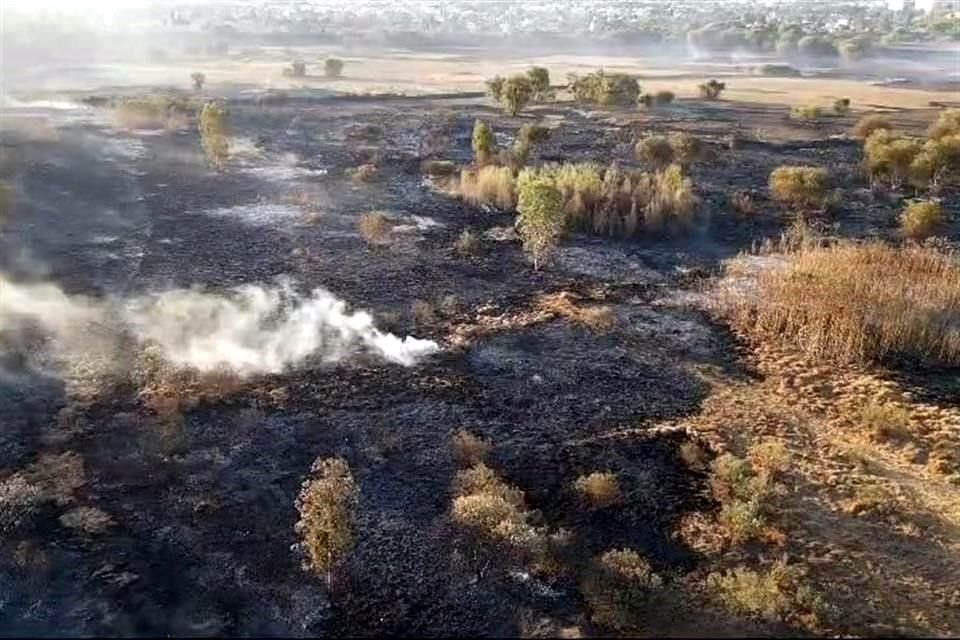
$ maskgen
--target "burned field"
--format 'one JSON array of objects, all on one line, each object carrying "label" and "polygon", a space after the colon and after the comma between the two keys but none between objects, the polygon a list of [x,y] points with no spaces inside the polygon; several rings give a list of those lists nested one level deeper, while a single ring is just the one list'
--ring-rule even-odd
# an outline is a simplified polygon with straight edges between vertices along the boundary
[{"label": "burned field", "polygon": [[[619,628],[601,615],[605,591],[592,585],[598,555],[629,548],[642,555],[672,598],[644,623],[654,633],[862,630],[838,612],[819,611],[819,618],[760,615],[749,609],[727,611],[699,587],[708,573],[744,559],[795,554],[794,542],[765,531],[769,551],[730,551],[721,562],[687,536],[697,519],[720,508],[707,466],[724,451],[745,451],[739,434],[726,442],[698,424],[719,387],[765,389],[779,380],[748,339],[686,299],[697,297],[726,260],[786,231],[798,215],[768,196],[768,176],[780,164],[825,167],[841,197],[805,217],[811,226],[839,238],[897,238],[902,197],[871,189],[858,170],[862,145],[844,136],[857,117],[837,116],[815,125],[792,122],[784,109],[746,103],[682,100],[658,110],[591,109],[566,101],[533,106],[518,117],[505,116],[481,99],[396,98],[379,100],[343,97],[263,105],[251,100],[230,101],[231,157],[224,172],[209,168],[194,126],[169,130],[118,129],[106,109],[86,106],[11,114],[3,148],[16,159],[5,171],[16,188],[16,214],[2,234],[2,269],[11,279],[54,282],[68,298],[133,299],[160,290],[200,286],[206,294],[287,278],[298,292],[327,289],[353,309],[370,311],[379,329],[437,342],[438,349],[409,366],[387,362],[372,348],[324,363],[322,350],[279,372],[144,378],[142,348],[127,336],[110,346],[115,367],[101,376],[81,372],[59,379],[48,372],[71,358],[38,336],[5,351],[0,458],[5,492],[17,491],[16,477],[45,495],[4,502],[0,586],[6,634],[211,635],[525,634],[596,633]],[[512,144],[522,124],[538,122],[550,128],[549,139],[534,149],[529,163],[591,161],[637,166],[633,145],[644,134],[684,131],[703,140],[706,155],[687,170],[700,201],[692,228],[624,240],[577,232],[563,239],[549,267],[534,271],[515,237],[513,212],[467,202],[455,194],[454,175],[428,175],[429,161],[472,162],[471,132],[478,117],[489,123],[501,147]],[[490,444],[484,463],[506,484],[522,491],[532,525],[570,538],[545,570],[524,553],[479,539],[450,516],[459,462],[453,439],[463,429]],[[344,458],[358,487],[353,548],[323,577],[301,568],[296,498],[315,458]],[[597,471],[617,474],[617,506],[591,509],[574,488],[577,479]],[[923,381],[946,378],[956,369],[934,368],[917,373],[916,394],[947,413],[949,391]],[[956,631],[956,617],[931,605],[928,627],[903,624],[898,630]],[[903,130],[921,132],[938,110],[902,110],[893,116]],[[947,186],[944,237],[956,239],[960,215],[956,188]],[[937,597],[949,592],[947,575],[928,579]],[[457,243],[465,230],[475,239],[467,252]],[[829,584],[832,574],[813,571],[813,583]],[[787,485],[809,488],[797,475]],[[957,568],[956,555],[938,561]],[[360,220],[379,213],[377,225]]]}]

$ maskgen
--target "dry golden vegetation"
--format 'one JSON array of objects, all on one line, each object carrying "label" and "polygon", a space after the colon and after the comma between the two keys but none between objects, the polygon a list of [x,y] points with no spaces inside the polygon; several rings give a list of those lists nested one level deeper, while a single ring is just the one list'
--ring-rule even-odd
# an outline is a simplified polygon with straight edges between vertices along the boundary
[{"label": "dry golden vegetation", "polygon": [[537,309],[548,313],[554,316],[563,318],[590,330],[599,332],[610,331],[616,324],[616,318],[611,307],[607,306],[584,306],[580,305],[577,297],[565,291],[552,294],[547,294],[538,298],[536,304]]},{"label": "dry golden vegetation", "polygon": [[295,505],[301,517],[294,527],[301,541],[299,546],[304,555],[304,568],[319,574],[326,574],[329,582],[330,571],[335,561],[353,547],[353,523],[358,491],[348,464],[341,458],[317,459],[311,467],[309,476],[303,483]]},{"label": "dry golden vegetation", "polygon": [[508,211],[513,209],[516,203],[515,182],[512,170],[508,167],[484,166],[477,169],[465,169],[461,170],[459,187],[460,193],[464,199],[475,205],[486,204],[491,204],[503,210]]},{"label": "dry golden vegetation", "polygon": [[826,169],[814,167],[798,166],[781,166],[772,171],[769,178],[769,188],[772,196],[775,200],[794,207],[817,207],[823,204],[826,195],[828,176]]},{"label": "dry golden vegetation", "polygon": [[186,101],[178,98],[160,95],[141,98],[128,98],[121,101],[114,107],[113,116],[114,124],[119,127],[130,129],[180,129],[188,127],[190,116],[190,107]]},{"label": "dry golden vegetation", "polygon": [[853,132],[854,136],[865,139],[877,130],[892,130],[891,122],[885,116],[873,114],[864,116],[854,125]]},{"label": "dry golden vegetation", "polygon": [[928,201],[920,201],[911,203],[905,207],[900,216],[900,228],[904,236],[916,240],[921,240],[933,235],[944,221],[943,211],[939,203]]},{"label": "dry golden vegetation", "polygon": [[479,254],[481,247],[481,242],[479,237],[472,231],[465,229],[460,234],[454,244],[454,248],[459,255],[464,256],[469,256]]},{"label": "dry golden vegetation", "polygon": [[615,473],[598,471],[578,477],[574,483],[574,487],[584,504],[591,509],[600,509],[617,505],[623,498],[619,481]]},{"label": "dry golden vegetation", "polygon": [[368,183],[376,181],[380,176],[380,171],[376,164],[366,163],[356,167],[349,172],[352,180],[361,183]]},{"label": "dry golden vegetation", "polygon": [[786,266],[760,273],[756,296],[732,300],[735,320],[740,327],[756,335],[791,342],[807,352],[828,358],[863,362],[884,360],[890,356],[904,357],[915,361],[952,366],[960,365],[960,265],[956,256],[931,248],[911,247],[897,248],[874,242],[860,245],[849,243],[803,251],[791,256]]},{"label": "dry golden vegetation", "polygon": [[804,122],[815,122],[821,119],[823,115],[823,111],[822,108],[816,105],[801,105],[792,107],[790,114],[791,118],[797,120]]},{"label": "dry golden vegetation", "polygon": [[815,616],[820,606],[820,597],[801,581],[804,572],[798,565],[788,566],[785,561],[781,560],[764,570],[756,571],[741,567],[722,573],[715,573],[708,576],[707,583],[715,598],[728,609],[742,615],[753,616],[770,621],[784,621],[792,618]]}]

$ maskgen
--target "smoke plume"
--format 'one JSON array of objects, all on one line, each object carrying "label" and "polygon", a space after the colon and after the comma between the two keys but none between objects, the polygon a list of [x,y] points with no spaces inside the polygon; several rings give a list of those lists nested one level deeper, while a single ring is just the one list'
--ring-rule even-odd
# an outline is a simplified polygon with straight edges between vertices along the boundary
[{"label": "smoke plume", "polygon": [[[369,312],[347,312],[346,303],[324,289],[314,289],[307,297],[297,292],[290,281],[281,281],[270,287],[245,285],[221,294],[205,293],[195,289],[175,289],[127,300],[121,299],[97,300],[81,296],[70,296],[52,284],[17,284],[0,275],[0,329],[9,344],[31,327],[39,327],[49,336],[58,355],[66,361],[95,354],[101,358],[118,349],[122,337],[133,338],[137,343],[156,345],[171,364],[203,371],[226,367],[241,375],[276,373],[302,365],[307,361],[338,362],[364,351],[384,359],[407,367],[439,349],[436,342],[409,337],[403,338],[377,329]],[[104,345],[104,335],[112,335],[113,345]]]}]

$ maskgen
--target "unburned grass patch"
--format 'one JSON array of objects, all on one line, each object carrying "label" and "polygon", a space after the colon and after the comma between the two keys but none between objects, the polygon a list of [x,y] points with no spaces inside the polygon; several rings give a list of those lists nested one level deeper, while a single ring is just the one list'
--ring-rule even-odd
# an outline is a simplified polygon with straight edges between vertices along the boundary
[{"label": "unburned grass patch", "polygon": [[877,242],[863,244],[845,243],[799,251],[786,257],[786,263],[759,271],[756,291],[733,295],[721,305],[737,327],[757,337],[790,343],[815,356],[846,361],[879,362],[893,357],[936,366],[957,366],[960,362],[960,264],[956,255],[931,247],[893,247]]}]

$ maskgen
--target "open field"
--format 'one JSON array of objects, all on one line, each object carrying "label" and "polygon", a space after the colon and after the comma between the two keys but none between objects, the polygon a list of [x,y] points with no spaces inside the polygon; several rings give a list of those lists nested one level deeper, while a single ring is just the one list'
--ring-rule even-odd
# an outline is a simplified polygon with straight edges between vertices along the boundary
[{"label": "open field", "polygon": [[[848,135],[863,113],[882,112],[898,132],[920,138],[959,91],[868,85],[864,78],[778,78],[747,75],[728,64],[647,65],[627,58],[555,55],[504,60],[460,54],[344,54],[344,78],[321,78],[323,52],[300,49],[308,77],[283,77],[284,53],[264,48],[250,58],[104,66],[66,78],[22,77],[32,90],[4,96],[2,177],[13,193],[0,238],[0,519],[0,631],[5,634],[215,635],[604,635],[612,633],[686,636],[808,634],[955,636],[960,632],[960,364],[948,349],[912,359],[912,342],[891,356],[823,360],[798,337],[760,331],[723,307],[732,297],[756,305],[761,276],[826,246],[904,245],[900,213],[911,199],[935,197],[942,211],[927,250],[950,277],[940,297],[906,298],[927,335],[960,336],[960,309],[952,296],[960,246],[960,185],[946,177],[936,192],[871,180],[860,171],[864,144]],[[515,149],[522,125],[542,124],[550,136],[532,147],[526,166],[587,161],[652,172],[634,146],[647,136],[687,133],[703,146],[684,171],[696,203],[683,229],[652,227],[625,239],[569,227],[543,268],[534,270],[516,234],[517,211],[462,199],[459,169],[472,167],[474,125],[486,121],[499,149]],[[650,108],[584,105],[566,91],[511,116],[479,93],[488,77],[526,70],[532,63],[548,66],[554,84],[598,67],[637,75],[644,91],[673,90],[674,103]],[[316,459],[344,459],[358,490],[352,513],[353,546],[326,571],[304,570],[297,499]],[[801,208],[774,198],[768,176],[780,165],[824,167],[829,181],[817,205]],[[123,99],[172,86],[184,109],[158,126],[133,126],[116,116]],[[198,132],[204,102],[220,98],[229,113],[229,156],[213,167]],[[466,509],[493,493],[510,509],[485,536]],[[748,460],[749,500],[717,470],[725,453]],[[645,586],[610,578],[610,563],[631,561],[624,548],[644,558]],[[727,572],[784,576],[750,602]],[[789,115],[793,105],[820,104],[828,112],[840,97],[850,97],[852,111],[801,122]],[[462,471],[481,459],[500,480],[470,494]],[[714,77],[728,84],[719,100],[702,100],[696,86]],[[285,98],[265,105],[256,96],[282,88]],[[193,70],[207,75],[202,91],[188,88]],[[453,170],[430,173],[429,162],[451,162]],[[737,508],[751,509],[747,524],[732,520]]]}]

